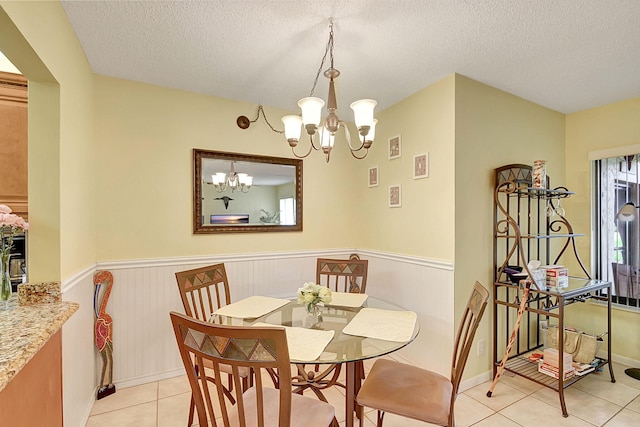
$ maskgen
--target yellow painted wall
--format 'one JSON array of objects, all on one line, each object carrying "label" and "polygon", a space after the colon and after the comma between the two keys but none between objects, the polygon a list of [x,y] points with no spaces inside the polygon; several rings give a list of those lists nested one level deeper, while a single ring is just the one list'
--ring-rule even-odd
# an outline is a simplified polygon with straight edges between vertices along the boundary
[{"label": "yellow painted wall", "polygon": [[[563,182],[565,175],[564,165],[565,157],[564,144],[565,124],[564,115],[460,75],[455,75],[455,204],[450,213],[455,219],[455,318],[460,320],[475,280],[479,281],[490,290],[493,280],[493,196],[494,182],[493,169],[512,163],[532,164],[535,159],[548,159],[548,173],[555,182]],[[485,339],[487,352],[484,357],[477,357],[475,347],[471,351],[466,374],[472,376],[486,371],[490,359],[492,314],[490,304],[475,340]]]},{"label": "yellow painted wall", "polygon": [[59,280],[95,263],[95,222],[93,170],[94,166],[93,122],[93,75],[64,11],[58,2],[2,2],[0,17],[2,32],[0,48],[29,80],[29,219],[32,227],[29,238],[29,281]]},{"label": "yellow painted wall", "polygon": [[[452,262],[454,255],[454,219],[452,215],[454,196],[454,79],[452,75],[424,89],[377,114],[379,121],[376,131],[376,140],[367,158],[357,164],[358,194],[353,196],[360,200],[356,208],[356,220],[359,225],[358,248],[369,249],[417,256]],[[429,152],[429,178],[413,180],[413,156]],[[389,186],[400,184],[402,189],[402,206],[398,208],[389,208]],[[388,159],[388,140],[398,135],[401,137],[401,158]],[[368,188],[368,169],[378,165],[380,186]]]},{"label": "yellow painted wall", "polygon": [[[640,97],[568,115],[567,120],[566,145],[567,169],[567,184],[578,193],[567,202],[567,210],[585,213],[576,217],[575,228],[585,232],[586,236],[579,240],[579,252],[587,258],[582,260],[589,262],[591,227],[590,213],[592,200],[590,162],[588,156],[589,152],[617,147],[640,144]],[[612,352],[636,360],[640,359],[640,317],[637,313],[614,308],[612,322]],[[590,304],[582,306],[580,310],[572,314],[571,320],[588,330],[599,333],[604,331],[600,320],[606,315],[602,306]]]},{"label": "yellow painted wall", "polygon": [[[303,161],[303,232],[218,235],[192,235],[192,148],[286,157],[294,157],[282,134],[273,133],[261,119],[245,131],[237,127],[236,119],[240,114],[254,118],[257,105],[101,76],[96,76],[96,132],[98,164],[96,171],[98,242],[97,261],[162,257],[354,247],[356,232],[353,226],[358,191],[357,172],[342,136],[338,137],[330,163],[326,163],[321,153],[314,153]],[[291,112],[266,107],[266,115],[275,128],[280,128],[280,117]]]}]

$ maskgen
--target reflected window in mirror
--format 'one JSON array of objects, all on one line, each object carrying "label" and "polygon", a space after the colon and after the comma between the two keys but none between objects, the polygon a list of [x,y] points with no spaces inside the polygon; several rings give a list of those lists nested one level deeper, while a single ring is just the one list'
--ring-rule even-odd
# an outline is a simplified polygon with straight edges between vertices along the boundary
[{"label": "reflected window in mirror", "polygon": [[193,225],[195,234],[210,233],[283,231],[302,231],[302,160],[194,149],[193,154],[194,176],[194,208]]}]

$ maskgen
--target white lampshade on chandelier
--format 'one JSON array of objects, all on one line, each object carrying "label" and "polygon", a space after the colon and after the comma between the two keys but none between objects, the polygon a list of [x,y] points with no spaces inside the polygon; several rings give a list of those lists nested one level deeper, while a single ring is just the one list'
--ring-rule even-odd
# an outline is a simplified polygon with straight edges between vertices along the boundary
[{"label": "white lampshade on chandelier", "polygon": [[231,162],[230,172],[227,174],[219,172],[212,175],[212,183],[217,192],[224,192],[229,188],[232,192],[239,191],[245,193],[249,191],[253,183],[253,177],[245,173],[236,173],[234,167],[234,162]]},{"label": "white lampshade on chandelier", "polygon": [[[343,128],[352,155],[358,159],[363,159],[366,155],[374,140],[376,122],[373,114],[377,101],[370,99],[364,99],[353,102],[351,106],[354,113],[354,121],[359,133],[358,144],[354,148],[347,125],[337,116],[337,105],[334,81],[341,73],[334,68],[333,47],[333,21],[330,19],[329,30],[329,39],[309,97],[303,98],[298,102],[302,116],[294,115],[283,116],[282,121],[285,127],[285,136],[295,156],[299,158],[307,157],[314,150],[322,150],[325,154],[328,163],[338,129]],[[322,110],[326,101],[313,96],[317,81],[326,59],[328,52],[330,65],[323,75],[329,79],[329,91],[327,105],[328,116],[322,121]],[[310,141],[310,147],[305,154],[299,155],[295,150],[300,140],[302,126],[305,129]]]}]

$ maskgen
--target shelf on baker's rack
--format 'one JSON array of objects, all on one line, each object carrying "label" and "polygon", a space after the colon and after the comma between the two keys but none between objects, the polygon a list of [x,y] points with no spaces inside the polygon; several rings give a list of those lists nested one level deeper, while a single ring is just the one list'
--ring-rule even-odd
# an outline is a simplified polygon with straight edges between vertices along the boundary
[{"label": "shelf on baker's rack", "polygon": [[512,191],[507,190],[507,185],[504,190],[500,190],[501,192],[508,193],[514,196],[525,197],[536,197],[542,199],[553,199],[566,198],[572,195],[574,195],[577,193],[563,189],[549,189],[543,188],[525,187],[521,187],[516,189]]},{"label": "shelf on baker's rack", "polygon": [[[517,356],[509,359],[505,365],[505,370],[519,375],[544,386],[557,391],[559,390],[559,379],[553,377],[539,372],[538,369],[538,363],[530,361],[526,356]],[[564,381],[563,382],[563,388],[566,388],[588,375],[576,375]],[[597,371],[603,367],[607,362],[606,360],[598,359],[599,361],[597,365],[595,365],[595,371]]]},{"label": "shelf on baker's rack", "polygon": [[[525,239],[546,239],[561,238],[582,237],[586,234],[578,234],[572,233],[574,234],[551,234],[547,235],[533,234],[523,235],[519,236],[520,238]],[[519,238],[515,235],[511,234],[497,234],[495,238]]]}]

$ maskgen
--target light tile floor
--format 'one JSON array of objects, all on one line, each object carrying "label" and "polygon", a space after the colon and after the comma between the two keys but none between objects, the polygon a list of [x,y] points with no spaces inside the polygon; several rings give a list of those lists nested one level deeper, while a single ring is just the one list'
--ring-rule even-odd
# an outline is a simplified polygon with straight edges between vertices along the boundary
[{"label": "light tile floor", "polygon": [[[624,366],[615,364],[614,368],[616,383],[610,382],[607,368],[603,373],[592,374],[565,390],[565,398],[569,416],[563,419],[557,393],[525,379],[505,373],[498,384],[491,398],[486,396],[490,383],[485,383],[470,389],[459,395],[455,406],[456,426],[493,427],[540,427],[556,426],[579,427],[602,426],[611,427],[640,426],[640,382],[624,374]],[[116,393],[95,403],[86,427],[129,427],[186,427],[190,396],[189,384],[185,376],[118,390]],[[344,391],[340,388],[332,388],[327,394],[328,401],[337,408],[336,413],[340,426],[344,426]],[[387,414],[384,425],[388,427],[423,427],[427,424]],[[365,427],[375,427],[376,412],[369,410],[366,414]]]}]

